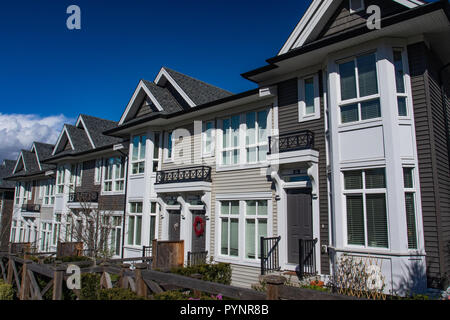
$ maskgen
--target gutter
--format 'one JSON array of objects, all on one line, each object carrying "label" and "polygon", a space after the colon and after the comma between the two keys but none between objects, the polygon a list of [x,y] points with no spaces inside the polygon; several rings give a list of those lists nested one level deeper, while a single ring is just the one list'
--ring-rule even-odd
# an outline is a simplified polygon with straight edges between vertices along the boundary
[{"label": "gutter", "polygon": [[[280,67],[276,63],[282,62],[282,61],[305,54],[318,49],[326,47],[335,43],[340,42],[368,33],[373,32],[378,30],[368,30],[365,25],[356,29],[352,29],[347,32],[312,42],[301,47],[292,50],[284,54],[267,59],[266,61],[269,65],[241,74],[242,77],[253,82],[258,82],[249,78]],[[381,20],[382,27],[386,27],[408,20],[442,9],[450,21],[450,6],[447,0],[440,0],[440,1],[423,5],[413,9],[387,17]]]}]

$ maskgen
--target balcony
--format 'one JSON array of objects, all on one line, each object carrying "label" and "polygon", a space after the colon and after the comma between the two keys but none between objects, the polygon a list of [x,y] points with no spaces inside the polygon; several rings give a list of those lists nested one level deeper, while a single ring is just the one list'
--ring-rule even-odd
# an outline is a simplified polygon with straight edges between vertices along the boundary
[{"label": "balcony", "polygon": [[21,212],[26,212],[39,213],[41,209],[41,205],[37,204],[23,204],[21,210]]},{"label": "balcony", "polygon": [[211,167],[207,166],[197,166],[193,167],[176,169],[160,171],[156,171],[155,192],[176,192],[181,190],[188,191],[211,191]]},{"label": "balcony", "polygon": [[[308,130],[279,135],[278,137],[269,137],[269,154],[274,154],[278,152],[281,153],[293,151],[313,149],[314,147],[314,133]],[[279,150],[272,150],[277,149]],[[278,143],[275,142],[278,141]]]},{"label": "balcony", "polygon": [[78,203],[82,202],[97,203],[98,201],[98,192],[76,192],[74,193],[70,193],[68,202],[71,203]]}]

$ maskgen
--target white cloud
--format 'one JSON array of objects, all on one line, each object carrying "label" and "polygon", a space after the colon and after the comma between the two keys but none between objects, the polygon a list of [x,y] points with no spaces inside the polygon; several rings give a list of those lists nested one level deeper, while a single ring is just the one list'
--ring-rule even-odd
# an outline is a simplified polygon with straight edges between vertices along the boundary
[{"label": "white cloud", "polygon": [[62,115],[43,117],[33,114],[6,114],[0,113],[0,161],[7,159],[16,160],[21,149],[29,150],[34,141],[53,144],[55,143],[64,124],[74,122],[73,120]]}]

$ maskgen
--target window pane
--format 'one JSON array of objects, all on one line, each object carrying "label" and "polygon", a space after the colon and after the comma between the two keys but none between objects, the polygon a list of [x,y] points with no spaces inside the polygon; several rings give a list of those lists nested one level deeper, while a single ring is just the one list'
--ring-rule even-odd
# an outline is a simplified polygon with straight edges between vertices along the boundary
[{"label": "window pane", "polygon": [[355,69],[355,65],[354,61],[350,61],[339,65],[340,78],[341,86],[341,100],[346,100],[356,98],[356,84]]},{"label": "window pane", "polygon": [[306,107],[305,112],[306,114],[310,114],[314,113],[315,109],[314,102],[315,95],[314,88],[314,80],[313,78],[309,78],[304,80],[304,86],[305,93],[304,91],[305,99],[305,105]]},{"label": "window pane", "polygon": [[222,164],[225,165],[229,165],[230,163],[230,153],[229,151],[226,151],[222,152]]},{"label": "window pane", "polygon": [[239,115],[237,116],[233,116],[231,122],[232,120],[232,128],[233,132],[232,141],[232,146],[234,147],[238,147],[239,145],[239,131],[240,121],[240,117]]},{"label": "window pane", "polygon": [[238,215],[239,213],[239,201],[232,201],[231,204],[231,214],[233,214]]},{"label": "window pane", "polygon": [[264,146],[262,146],[258,147],[258,160],[259,162],[264,161],[267,159],[268,146],[266,145]]},{"label": "window pane", "polygon": [[238,164],[239,162],[239,150],[233,150],[232,153],[233,156],[232,160],[233,162],[231,163],[235,164]]},{"label": "window pane", "polygon": [[134,243],[134,232],[135,222],[135,218],[134,216],[130,216],[128,222],[128,243],[129,245],[133,245]]},{"label": "window pane", "polygon": [[256,115],[253,111],[252,113],[247,113],[246,116],[246,125],[247,129],[246,134],[246,145],[252,145],[256,143],[256,134],[255,130],[256,130],[255,126],[256,120]]},{"label": "window pane", "polygon": [[226,255],[228,255],[228,220],[229,219],[226,218],[222,219],[221,236],[221,254]]},{"label": "window pane", "polygon": [[362,183],[362,171],[349,171],[344,173],[344,181],[345,189],[348,190],[357,189],[361,189],[363,188]]},{"label": "window pane", "polygon": [[413,168],[403,168],[404,184],[404,188],[412,188],[414,187],[413,178]]},{"label": "window pane", "polygon": [[377,169],[365,170],[366,188],[369,189],[384,188],[386,187],[385,174],[385,170],[384,168],[381,168]]},{"label": "window pane", "polygon": [[258,216],[267,215],[268,212],[267,207],[267,200],[260,200],[262,201],[258,201]]},{"label": "window pane", "polygon": [[239,233],[238,229],[239,225],[238,219],[230,219],[230,255],[233,256],[238,256],[239,250],[238,252],[239,242]]},{"label": "window pane", "polygon": [[375,99],[377,100],[373,100],[366,102],[361,103],[361,119],[364,120],[376,118],[382,117],[381,116],[380,102],[379,99]]},{"label": "window pane", "polygon": [[139,144],[140,138],[139,136],[135,136],[134,138],[133,136],[133,146],[132,161],[138,160],[139,154]]},{"label": "window pane", "polygon": [[142,218],[143,217],[139,216],[137,217],[136,218],[136,240],[135,244],[138,245],[142,244],[141,243],[141,239],[142,223]]},{"label": "window pane", "polygon": [[256,247],[255,238],[255,220],[251,219],[247,219],[246,222],[245,234],[246,240],[245,239],[246,246],[246,250],[245,252],[246,258],[250,259],[254,259],[256,258],[255,251],[255,245]]},{"label": "window pane", "polygon": [[368,247],[375,247],[388,248],[388,233],[387,222],[386,205],[385,194],[371,194],[366,196],[367,225],[368,239]]},{"label": "window pane", "polygon": [[400,93],[405,93],[404,76],[403,64],[401,51],[394,51],[394,63],[396,80],[396,84],[397,92]]},{"label": "window pane", "polygon": [[348,244],[355,245],[364,245],[365,243],[364,225],[363,206],[363,202],[362,195],[356,195],[352,196],[348,195],[346,198],[347,210],[347,226]]},{"label": "window pane", "polygon": [[398,97],[398,115],[401,116],[407,116],[407,108],[406,97]]},{"label": "window pane", "polygon": [[229,210],[230,202],[221,202],[221,214],[223,215],[227,215],[229,214]]},{"label": "window pane", "polygon": [[258,258],[261,258],[260,251],[260,238],[263,237],[267,237],[267,220],[265,219],[259,219],[258,222],[258,231],[257,246]]},{"label": "window pane", "polygon": [[406,213],[407,223],[408,246],[409,249],[417,249],[417,239],[415,211],[415,206],[414,193],[406,193],[405,196]]},{"label": "window pane", "polygon": [[267,111],[266,110],[258,112],[258,123],[259,131],[258,138],[258,142],[261,143],[265,141],[267,141]]},{"label": "window pane", "polygon": [[368,54],[370,55],[361,56],[357,58],[358,73],[360,96],[361,97],[372,95],[378,93],[377,77],[376,66],[376,59],[375,54]]},{"label": "window pane", "polygon": [[172,133],[169,133],[168,136],[168,158],[171,158],[172,156]]},{"label": "window pane", "polygon": [[356,104],[352,104],[354,105],[342,106],[341,109],[341,122],[344,123],[352,122],[357,121],[359,120],[358,109],[358,105]]},{"label": "window pane", "polygon": [[154,159],[158,159],[159,157],[159,141],[160,137],[159,133],[155,133],[154,136],[154,150],[153,155],[154,153],[153,157]]},{"label": "window pane", "polygon": [[252,201],[254,200],[250,201],[246,201],[246,214],[249,215],[256,215],[256,201]]},{"label": "window pane", "polygon": [[140,158],[138,159],[145,159],[146,149],[146,136],[144,135],[142,136],[141,137],[141,143],[140,154]]},{"label": "window pane", "polygon": [[223,122],[223,148],[227,148],[229,147],[230,135],[231,137],[230,121],[229,119],[224,119]]},{"label": "window pane", "polygon": [[257,158],[257,148],[255,147],[251,147],[253,148],[247,148],[247,163],[253,163],[257,161],[256,156]]},{"label": "window pane", "polygon": [[156,232],[155,228],[156,224],[156,218],[155,216],[151,216],[150,219],[150,244],[152,244],[152,241],[157,238],[155,236]]}]

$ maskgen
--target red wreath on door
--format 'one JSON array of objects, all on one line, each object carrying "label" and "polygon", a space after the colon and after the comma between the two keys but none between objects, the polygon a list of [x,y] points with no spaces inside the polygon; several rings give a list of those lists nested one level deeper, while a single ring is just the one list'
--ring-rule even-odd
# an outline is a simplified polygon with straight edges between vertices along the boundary
[{"label": "red wreath on door", "polygon": [[200,216],[196,216],[194,220],[194,225],[193,223],[194,231],[197,237],[199,237],[203,235],[205,230],[205,222]]}]

